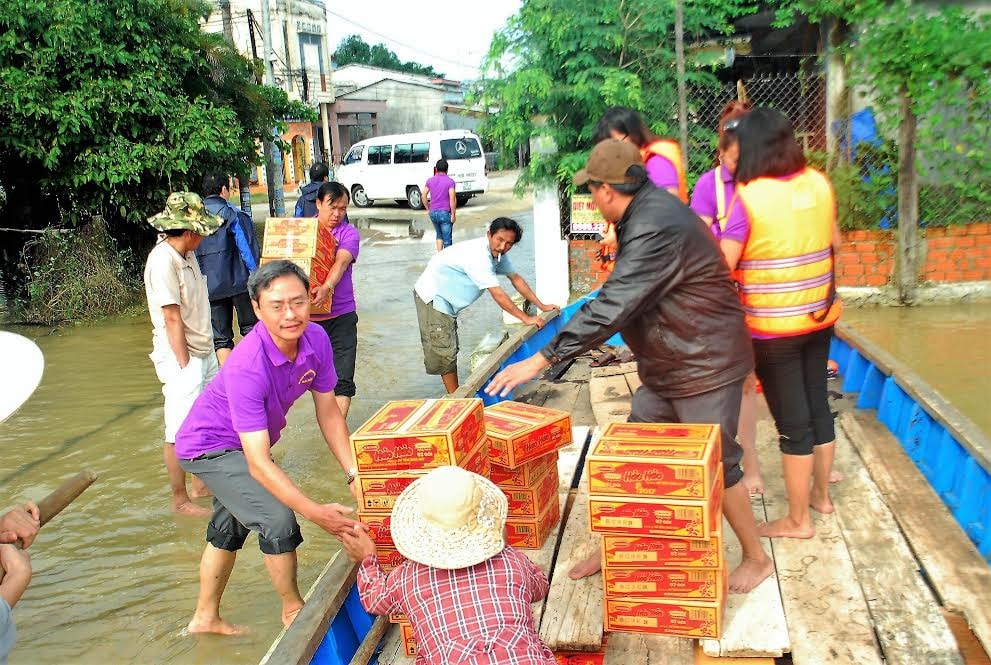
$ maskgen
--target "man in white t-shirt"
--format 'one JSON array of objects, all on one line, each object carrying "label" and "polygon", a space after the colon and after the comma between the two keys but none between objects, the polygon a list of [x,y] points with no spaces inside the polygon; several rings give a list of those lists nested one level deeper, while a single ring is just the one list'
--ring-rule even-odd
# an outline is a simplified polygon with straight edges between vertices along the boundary
[{"label": "man in white t-shirt", "polygon": [[500,307],[526,324],[542,328],[545,322],[541,317],[528,315],[513,303],[510,297],[499,284],[498,275],[505,275],[521,295],[543,312],[554,310],[556,306],[543,304],[505,255],[522,238],[522,230],[518,223],[509,218],[499,217],[492,222],[485,237],[453,244],[432,257],[427,267],[414,285],[414,295],[426,372],[431,375],[441,375],[447,393],[453,393],[459,386],[457,363],[458,346],[457,317],[460,311],[472,304],[486,289]]},{"label": "man in white t-shirt", "polygon": [[[212,512],[193,503],[186,488],[185,475],[175,456],[175,436],[194,402],[219,369],[214,349],[210,305],[205,277],[202,275],[195,251],[204,237],[214,233],[224,223],[221,218],[207,212],[199,195],[189,192],[175,192],[168,197],[165,211],[148,219],[149,223],[161,233],[158,243],[149,254],[144,271],[144,281],[150,316],[153,326],[153,349],[150,356],[163,387],[165,430],[163,455],[172,495],[171,500],[173,512],[196,516],[209,516]],[[204,484],[193,477],[192,497],[210,495]]]}]

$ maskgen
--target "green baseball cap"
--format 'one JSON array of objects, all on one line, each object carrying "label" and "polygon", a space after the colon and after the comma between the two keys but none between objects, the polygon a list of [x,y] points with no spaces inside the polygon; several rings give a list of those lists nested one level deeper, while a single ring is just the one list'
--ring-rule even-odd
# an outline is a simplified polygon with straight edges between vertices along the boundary
[{"label": "green baseball cap", "polygon": [[203,236],[211,235],[222,225],[223,221],[220,217],[207,212],[200,196],[192,192],[173,192],[168,197],[165,210],[149,218],[148,222],[157,230],[162,231],[177,229],[188,230]]}]

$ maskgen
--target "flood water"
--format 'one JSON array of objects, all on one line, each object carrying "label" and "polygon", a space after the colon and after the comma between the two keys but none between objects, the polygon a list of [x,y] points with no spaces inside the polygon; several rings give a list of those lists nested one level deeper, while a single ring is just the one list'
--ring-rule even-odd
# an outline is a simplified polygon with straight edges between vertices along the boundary
[{"label": "flood water", "polygon": [[991,302],[904,308],[900,307],[851,309],[844,310],[842,320],[883,348],[919,375],[987,434],[991,436],[991,342]]},{"label": "flood water", "polygon": [[[258,663],[280,630],[279,606],[253,536],[240,554],[221,609],[227,619],[250,627],[251,634],[233,639],[182,634],[196,603],[198,561],[204,545],[205,521],[174,517],[168,509],[167,485],[162,462],[162,395],[149,357],[151,328],[146,314],[93,325],[58,329],[13,328],[35,339],[46,356],[44,381],[28,403],[0,427],[0,508],[28,498],[38,500],[83,467],[98,472],[99,481],[43,532],[32,548],[35,579],[14,612],[20,638],[9,662],[15,665],[42,663]],[[424,375],[411,287],[435,250],[432,232],[418,240],[365,237],[355,272],[359,312],[358,393],[349,416],[350,427],[357,427],[386,400],[441,395],[441,379]],[[286,433],[273,450],[276,459],[307,494],[323,502],[352,502],[339,467],[332,459],[316,426],[311,402],[305,395],[290,412]],[[485,294],[461,318],[461,375],[467,376],[468,354],[487,332],[502,328],[501,309]],[[299,586],[304,593],[337,549],[336,541],[311,524],[302,522],[305,542],[299,550]],[[513,215],[524,226],[524,240],[509,254],[520,273],[533,285],[533,240],[531,216]],[[455,242],[484,234],[478,221],[455,225]]]}]

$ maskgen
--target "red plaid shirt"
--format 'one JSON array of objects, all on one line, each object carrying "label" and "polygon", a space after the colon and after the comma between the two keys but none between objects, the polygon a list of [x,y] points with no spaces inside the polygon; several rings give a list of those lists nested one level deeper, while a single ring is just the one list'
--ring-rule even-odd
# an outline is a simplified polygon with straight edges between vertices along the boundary
[{"label": "red plaid shirt", "polygon": [[411,561],[404,562],[387,575],[373,556],[365,557],[359,569],[357,583],[362,604],[368,612],[379,615],[402,612],[410,619],[418,646],[417,665],[467,664],[472,665],[552,665],[556,662],[552,653],[540,640],[534,626],[531,603],[546,597],[549,585],[545,574],[523,554],[507,546],[502,552],[475,566],[454,570],[437,569]]}]

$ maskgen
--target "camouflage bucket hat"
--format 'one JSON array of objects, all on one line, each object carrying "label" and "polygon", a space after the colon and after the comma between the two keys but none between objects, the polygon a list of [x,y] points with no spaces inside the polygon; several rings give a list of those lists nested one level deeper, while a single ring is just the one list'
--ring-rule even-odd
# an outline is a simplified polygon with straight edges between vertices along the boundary
[{"label": "camouflage bucket hat", "polygon": [[207,212],[200,196],[192,192],[174,192],[168,196],[165,210],[149,218],[148,222],[157,230],[162,231],[177,229],[188,230],[203,236],[211,235],[222,225],[223,221],[220,217]]}]

